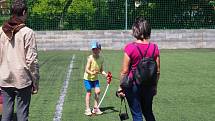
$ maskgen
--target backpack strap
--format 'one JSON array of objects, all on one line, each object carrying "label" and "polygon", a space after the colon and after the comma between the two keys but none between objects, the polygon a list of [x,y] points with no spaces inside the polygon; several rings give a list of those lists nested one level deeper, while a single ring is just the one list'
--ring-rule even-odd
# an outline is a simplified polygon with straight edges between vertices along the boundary
[{"label": "backpack strap", "polygon": [[[139,47],[134,43],[134,44],[141,56],[141,59],[146,56],[148,49],[150,45],[150,43],[149,43],[145,53],[144,56],[143,56],[141,51]],[[153,54],[154,56],[154,51]]]},{"label": "backpack strap", "polygon": [[[147,52],[150,45],[150,43],[149,43],[146,51],[144,55],[145,56],[143,56],[139,47],[134,43],[134,44],[139,52],[141,56],[141,58],[146,57]],[[153,43],[154,47],[153,52],[151,58],[155,57],[154,56],[156,45],[154,44]]]},{"label": "backpack strap", "polygon": [[[145,58],[150,45],[150,41],[148,45],[148,46],[144,55]],[[137,45],[137,47],[138,47],[138,46]]]},{"label": "backpack strap", "polygon": [[154,56],[156,45],[154,43],[154,48],[151,58],[155,57]]}]

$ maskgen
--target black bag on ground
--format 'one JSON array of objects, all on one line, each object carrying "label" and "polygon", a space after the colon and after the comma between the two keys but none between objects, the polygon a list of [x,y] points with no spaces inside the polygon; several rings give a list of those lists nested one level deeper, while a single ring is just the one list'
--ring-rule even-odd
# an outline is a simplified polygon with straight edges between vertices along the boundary
[{"label": "black bag on ground", "polygon": [[157,64],[155,60],[154,59],[155,47],[156,49],[155,43],[154,45],[154,49],[151,57],[146,57],[147,52],[149,47],[150,47],[150,43],[149,43],[146,51],[143,57],[143,54],[141,52],[139,47],[134,44],[137,48],[137,49],[139,52],[141,56],[141,60],[138,64],[136,69],[134,73],[134,78],[137,84],[143,85],[145,86],[156,85],[157,73]]},{"label": "black bag on ground", "polygon": [[[121,104],[119,114],[120,121],[126,120],[129,119],[128,112],[127,114],[127,109],[126,105],[125,98],[121,98]],[[124,102],[125,108],[125,112],[122,112],[121,110],[122,106],[122,102]]]}]

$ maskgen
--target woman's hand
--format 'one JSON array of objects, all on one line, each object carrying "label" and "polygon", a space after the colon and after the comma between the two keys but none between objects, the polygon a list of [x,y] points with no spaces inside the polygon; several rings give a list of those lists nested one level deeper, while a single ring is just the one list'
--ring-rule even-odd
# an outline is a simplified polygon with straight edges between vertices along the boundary
[{"label": "woman's hand", "polygon": [[126,97],[125,96],[125,94],[122,88],[120,86],[119,88],[116,92],[116,96],[122,98]]}]

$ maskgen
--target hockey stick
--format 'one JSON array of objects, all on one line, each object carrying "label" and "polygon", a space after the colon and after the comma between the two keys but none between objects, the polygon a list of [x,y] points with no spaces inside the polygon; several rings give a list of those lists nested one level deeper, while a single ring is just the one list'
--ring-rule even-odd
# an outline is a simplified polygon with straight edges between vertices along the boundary
[{"label": "hockey stick", "polygon": [[97,107],[98,108],[99,108],[103,100],[106,95],[107,91],[109,88],[109,86],[112,80],[112,76],[111,72],[108,72],[107,79],[107,85],[104,93]]}]

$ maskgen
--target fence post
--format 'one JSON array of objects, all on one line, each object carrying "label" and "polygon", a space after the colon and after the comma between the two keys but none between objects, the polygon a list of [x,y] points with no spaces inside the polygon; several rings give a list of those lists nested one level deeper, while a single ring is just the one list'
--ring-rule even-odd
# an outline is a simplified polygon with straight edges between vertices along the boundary
[{"label": "fence post", "polygon": [[125,15],[126,13],[125,18],[125,30],[127,30],[127,0],[126,0],[125,7]]}]

